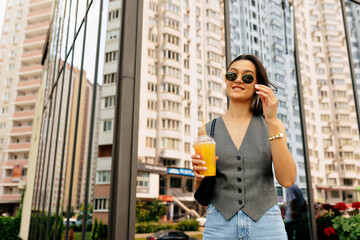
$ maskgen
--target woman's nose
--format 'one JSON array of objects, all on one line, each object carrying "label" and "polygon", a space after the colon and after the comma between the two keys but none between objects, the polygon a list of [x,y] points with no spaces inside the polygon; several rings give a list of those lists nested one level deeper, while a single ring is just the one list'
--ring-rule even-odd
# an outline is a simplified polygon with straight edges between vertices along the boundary
[{"label": "woman's nose", "polygon": [[236,77],[235,82],[239,83],[243,83],[242,79],[242,75],[238,74],[237,79]]}]

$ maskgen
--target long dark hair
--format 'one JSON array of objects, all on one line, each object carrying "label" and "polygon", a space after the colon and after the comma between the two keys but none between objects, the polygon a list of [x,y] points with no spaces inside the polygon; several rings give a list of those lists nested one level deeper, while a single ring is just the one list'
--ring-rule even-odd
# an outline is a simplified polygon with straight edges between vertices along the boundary
[{"label": "long dark hair", "polygon": [[[255,66],[256,68],[256,72],[257,84],[261,84],[269,87],[273,89],[274,92],[277,92],[277,88],[276,85],[269,81],[267,73],[261,61],[257,56],[248,54],[238,55],[235,59],[232,60],[227,69],[228,72],[230,67],[234,62],[236,62],[240,60],[248,60],[252,62]],[[250,109],[253,114],[258,115],[262,115],[263,113],[263,109],[261,100],[259,96],[255,93],[254,92],[253,98],[251,102]]]}]

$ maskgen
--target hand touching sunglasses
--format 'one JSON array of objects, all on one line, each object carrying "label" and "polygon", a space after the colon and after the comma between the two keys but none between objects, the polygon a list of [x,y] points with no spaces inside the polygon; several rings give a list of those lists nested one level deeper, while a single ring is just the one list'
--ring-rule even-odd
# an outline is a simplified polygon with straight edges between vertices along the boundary
[{"label": "hand touching sunglasses", "polygon": [[[245,74],[243,75],[242,76],[242,80],[245,84],[249,84],[253,82],[254,80],[254,76],[250,74]],[[237,73],[233,72],[227,72],[225,76],[228,81],[235,81],[237,79],[238,75]]]}]

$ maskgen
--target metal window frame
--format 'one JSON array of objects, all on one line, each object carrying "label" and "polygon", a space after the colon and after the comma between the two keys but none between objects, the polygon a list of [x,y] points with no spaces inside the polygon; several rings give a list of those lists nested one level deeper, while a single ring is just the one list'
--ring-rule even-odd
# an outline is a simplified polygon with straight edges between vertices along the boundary
[{"label": "metal window frame", "polygon": [[118,73],[116,87],[116,101],[114,119],[114,129],[112,158],[110,206],[108,239],[134,239],[135,235],[135,228],[136,188],[138,141],[139,109],[140,91],[141,51],[142,38],[143,0],[122,0],[121,35],[119,41],[119,48]]}]

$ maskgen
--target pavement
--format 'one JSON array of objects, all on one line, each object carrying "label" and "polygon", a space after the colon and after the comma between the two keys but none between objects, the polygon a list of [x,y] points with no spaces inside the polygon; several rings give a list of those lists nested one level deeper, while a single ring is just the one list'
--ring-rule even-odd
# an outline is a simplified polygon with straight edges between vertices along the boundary
[{"label": "pavement", "polygon": [[[190,236],[201,234],[203,233],[204,229],[203,227],[199,227],[199,231],[186,231],[185,233]],[[154,234],[155,233],[142,233],[140,234],[135,234],[135,238],[145,238],[150,236]]]}]

